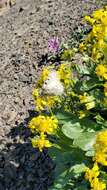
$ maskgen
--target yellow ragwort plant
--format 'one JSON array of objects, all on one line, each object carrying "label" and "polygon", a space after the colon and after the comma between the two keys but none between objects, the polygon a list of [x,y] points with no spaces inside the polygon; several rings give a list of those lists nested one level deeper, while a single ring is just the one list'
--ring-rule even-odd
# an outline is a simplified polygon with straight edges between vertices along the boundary
[{"label": "yellow ragwort plant", "polygon": [[48,134],[52,134],[55,133],[56,128],[57,130],[58,124],[58,120],[54,117],[56,116],[49,116],[51,117],[47,116],[40,115],[36,117],[35,117],[31,120],[29,124],[29,128],[31,129],[32,133],[36,133],[34,134],[38,133],[39,135],[39,137],[37,139],[33,138],[32,141],[33,148],[34,146],[35,148],[38,147],[40,151],[42,151],[44,147],[51,147],[52,144],[49,142],[50,141],[46,139],[46,135]]},{"label": "yellow ragwort plant", "polygon": [[106,190],[106,183],[104,182],[99,179],[101,171],[100,170],[101,165],[99,168],[98,164],[101,164],[103,166],[107,166],[107,131],[101,131],[103,132],[98,133],[96,137],[96,141],[94,145],[95,154],[93,158],[93,161],[95,161],[94,165],[92,169],[87,168],[85,175],[85,179],[89,181],[90,183],[90,187],[91,185],[92,190]]},{"label": "yellow ragwort plant", "polygon": [[106,190],[106,183],[105,183],[99,179],[100,172],[99,167],[97,163],[94,163],[94,165],[92,169],[87,168],[86,171],[85,175],[85,179],[89,181],[90,183],[91,190]]},{"label": "yellow ragwort plant", "polygon": [[104,55],[106,60],[107,58],[107,5],[105,8],[97,10],[93,12],[92,16],[86,16],[85,19],[92,27],[92,29],[90,33],[89,33],[84,42],[80,44],[80,50],[82,51],[86,50],[94,60],[97,60],[103,57]]},{"label": "yellow ragwort plant", "polygon": [[[51,111],[52,108],[57,104],[61,103],[61,97],[62,93],[68,89],[71,83],[71,79],[72,75],[70,68],[70,66],[69,64],[67,68],[66,66],[68,65],[63,63],[64,64],[59,65],[56,71],[55,71],[54,67],[44,67],[42,71],[39,79],[37,83],[36,87],[33,91],[33,95],[36,108],[36,110],[40,113],[45,110],[47,110],[52,113]],[[38,147],[40,151],[42,151],[44,147],[52,146],[52,143],[49,142],[49,140],[46,140],[46,136],[50,134],[54,134],[54,133],[58,126],[58,121],[53,114],[51,115],[53,116],[48,116],[40,115],[32,119],[29,124],[29,127],[33,133],[39,133],[39,137],[37,139],[33,138],[32,141],[33,148],[34,147]],[[52,87],[55,90],[53,91]],[[49,82],[49,86],[48,84]]]}]

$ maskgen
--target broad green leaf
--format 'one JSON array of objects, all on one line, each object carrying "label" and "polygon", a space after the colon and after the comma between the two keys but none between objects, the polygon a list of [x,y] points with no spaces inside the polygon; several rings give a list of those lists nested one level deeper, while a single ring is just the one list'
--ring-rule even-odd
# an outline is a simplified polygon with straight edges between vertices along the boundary
[{"label": "broad green leaf", "polygon": [[62,127],[62,131],[64,135],[71,139],[73,139],[77,138],[81,135],[82,131],[83,131],[79,122],[73,120],[69,122],[66,122]]},{"label": "broad green leaf", "polygon": [[55,172],[55,178],[54,185],[50,188],[48,189],[51,190],[65,190],[65,187],[71,177],[71,174],[69,172],[69,165],[71,161],[72,153],[73,152],[63,152],[60,148],[60,150],[55,148],[51,148],[49,151],[49,154],[53,160],[56,165]]},{"label": "broad green leaf", "polygon": [[55,181],[54,185],[48,190],[65,190],[66,185],[68,182],[71,176],[71,174],[70,176],[68,170],[66,170],[62,173],[61,174],[58,178],[57,181]]},{"label": "broad green leaf", "polygon": [[59,124],[63,124],[67,122],[72,120],[73,117],[74,119],[74,117],[71,113],[63,112],[64,111],[60,112],[62,111],[57,111],[55,114],[55,115],[57,118],[59,122]]},{"label": "broad green leaf", "polygon": [[73,140],[68,138],[68,137],[63,134],[62,130],[58,130],[57,133],[58,137],[56,142],[54,142],[58,144],[57,145],[62,149],[64,149],[62,150],[66,152],[71,151],[73,143]]},{"label": "broad green leaf", "polygon": [[95,142],[96,134],[95,132],[85,132],[81,134],[78,138],[74,140],[73,144],[75,145],[73,146],[76,146],[80,148],[85,151],[87,151],[91,149],[92,149],[93,146]]},{"label": "broad green leaf", "polygon": [[50,152],[49,150],[49,154],[53,159],[54,163],[56,164],[55,173],[55,180],[54,185],[48,190],[66,190],[66,185],[68,184],[69,180],[73,178],[73,180],[76,174],[77,176],[77,169],[81,175],[82,170],[83,172],[84,170],[84,165],[85,164],[81,165],[83,162],[85,158],[83,153],[82,151],[77,149],[77,148],[72,150],[71,152],[63,152],[62,150],[58,150],[54,148],[52,148]]}]

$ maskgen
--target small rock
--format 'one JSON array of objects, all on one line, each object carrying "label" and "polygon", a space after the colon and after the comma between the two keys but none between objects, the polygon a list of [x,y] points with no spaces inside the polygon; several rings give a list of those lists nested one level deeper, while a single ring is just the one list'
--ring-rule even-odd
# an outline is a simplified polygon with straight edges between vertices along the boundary
[{"label": "small rock", "polygon": [[17,174],[16,173],[16,169],[13,165],[9,163],[8,165],[5,165],[4,169],[4,173],[6,180],[11,181],[11,179],[15,179]]},{"label": "small rock", "polygon": [[9,120],[8,121],[9,123],[13,121],[16,117],[17,116],[17,112],[13,111],[11,111],[9,116],[10,116]]},{"label": "small rock", "polygon": [[1,183],[0,181],[0,190],[5,190],[4,187]]}]

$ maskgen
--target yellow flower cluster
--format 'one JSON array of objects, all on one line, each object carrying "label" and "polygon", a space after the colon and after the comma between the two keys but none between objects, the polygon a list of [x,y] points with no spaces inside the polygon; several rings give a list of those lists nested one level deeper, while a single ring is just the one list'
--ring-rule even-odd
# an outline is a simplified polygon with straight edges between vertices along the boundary
[{"label": "yellow flower cluster", "polygon": [[79,118],[80,119],[84,118],[86,116],[87,112],[87,110],[83,111],[82,110],[78,112]]},{"label": "yellow flower cluster", "polygon": [[94,146],[95,151],[95,155],[93,159],[97,162],[105,166],[107,166],[107,131],[102,131],[104,132],[101,132],[97,135],[96,140],[96,142]]},{"label": "yellow flower cluster", "polygon": [[40,137],[36,139],[34,137],[32,140],[32,146],[35,148],[39,148],[40,152],[42,152],[43,148],[48,148],[52,146],[52,145],[49,140],[47,140],[45,135],[41,133]]},{"label": "yellow flower cluster", "polygon": [[[39,113],[40,112],[46,109],[50,109],[56,105],[56,103],[59,103],[61,98],[61,95],[60,97],[55,95],[44,94],[44,90],[42,89],[43,85],[48,78],[49,74],[53,71],[53,67],[45,67],[47,68],[43,68],[42,73],[41,71],[40,79],[38,80],[36,88],[34,89],[32,95],[33,93],[33,97],[35,102],[36,109]],[[58,77],[58,78],[64,86],[65,89],[68,89],[72,83],[72,75],[71,68],[70,64],[65,63],[61,63],[63,64],[59,65],[57,70],[56,73]],[[53,84],[53,81],[52,82]]]},{"label": "yellow flower cluster", "polygon": [[93,188],[90,190],[106,190],[106,185],[104,181],[103,183],[100,179],[99,181],[100,171],[98,165],[98,163],[104,166],[107,166],[107,131],[103,131],[99,133],[96,138],[96,143],[94,145],[95,154],[93,158],[94,162],[95,161],[94,165],[92,169],[87,168],[85,175],[85,179],[89,181],[90,183],[91,188]]},{"label": "yellow flower cluster", "polygon": [[39,115],[38,117],[35,117],[31,120],[29,124],[29,128],[31,129],[33,133],[36,132],[36,131],[41,133],[41,132],[49,134],[52,134],[57,127],[58,125],[58,120],[53,116],[50,117],[48,116]]},{"label": "yellow flower cluster", "polygon": [[[63,85],[66,90],[69,87],[69,85],[70,87],[72,74],[71,75],[70,63],[69,65],[62,63],[64,64],[59,65],[56,72],[53,67],[47,67],[42,70],[39,80],[38,80],[36,88],[33,91],[33,96],[36,108],[37,111],[40,112],[45,111],[43,110],[48,109],[49,112],[56,104],[61,102],[61,97],[55,95],[50,93],[44,93],[44,86],[45,88],[47,87],[46,85],[48,84],[48,88],[50,83],[50,90],[53,86],[53,88],[57,87],[53,85],[56,85],[60,88],[63,87],[60,85]],[[42,151],[44,147],[48,147],[52,146],[52,143],[48,142],[50,141],[46,139],[46,135],[54,134],[58,126],[58,120],[53,116],[44,116],[40,114],[38,117],[35,117],[30,121],[29,126],[30,130],[31,128],[32,133],[39,133],[39,137],[38,138],[34,138],[32,139],[32,143],[33,147],[38,147],[40,151]],[[53,80],[56,80],[55,84]],[[60,80],[61,82],[63,84],[60,84]],[[52,79],[52,83],[51,85],[51,81]],[[54,77],[53,78],[53,79],[50,78]],[[57,77],[58,75],[58,79]],[[59,88],[58,90],[60,90]],[[55,77],[57,78],[54,78]],[[59,85],[61,86],[58,86]]]},{"label": "yellow flower cluster", "polygon": [[38,117],[34,117],[31,121],[30,120],[29,127],[33,133],[38,132],[40,135],[40,137],[36,139],[34,138],[32,139],[32,143],[33,147],[38,147],[41,152],[43,148],[46,147],[50,147],[52,144],[49,142],[50,141],[46,139],[46,134],[54,134],[54,133],[58,126],[58,120],[53,116],[49,116],[51,117],[47,116],[39,115]]},{"label": "yellow flower cluster", "polygon": [[34,89],[32,94],[33,94],[34,101],[35,103],[36,109],[38,112],[42,111],[47,108],[49,108],[49,109],[54,106],[54,105],[56,101],[57,100],[59,99],[55,96],[44,95],[40,95],[40,90],[38,89]]},{"label": "yellow flower cluster", "polygon": [[71,84],[72,80],[71,81],[72,77],[71,67],[70,63],[62,63],[58,68],[57,72],[59,77],[61,81],[64,85],[66,89],[68,89],[72,83]]},{"label": "yellow flower cluster", "polygon": [[48,77],[48,76],[51,71],[52,67],[44,67],[41,73],[39,80],[37,81],[37,85],[35,89],[34,89],[32,94],[33,96],[36,108],[37,111],[40,112],[44,110],[45,109],[49,108],[49,109],[54,106],[55,102],[59,99],[55,96],[44,95],[42,92],[42,90],[41,90],[44,83]]},{"label": "yellow flower cluster", "polygon": [[44,67],[42,70],[40,77],[37,83],[37,87],[42,87],[42,86],[44,82],[47,78],[50,72],[51,68],[52,67]]},{"label": "yellow flower cluster", "polygon": [[86,109],[89,110],[95,107],[95,101],[93,96],[89,96],[86,92],[82,95],[79,95],[80,102],[81,104],[85,104]]},{"label": "yellow flower cluster", "polygon": [[105,78],[103,79],[107,80],[107,65],[102,64],[98,64],[98,66],[96,68],[96,74],[100,77]]},{"label": "yellow flower cluster", "polygon": [[103,8],[105,9],[101,9],[94,11],[91,17],[90,16],[86,16],[85,19],[87,21],[92,25],[92,29],[91,31],[85,40],[81,45],[80,43],[80,50],[87,50],[87,52],[90,48],[91,55],[94,60],[98,60],[100,58],[104,55],[104,57],[107,53],[107,7]]},{"label": "yellow flower cluster", "polygon": [[97,163],[94,163],[94,165],[92,169],[88,168],[87,169],[85,175],[85,179],[89,181],[90,182],[91,190],[106,190],[106,185],[103,181],[102,182],[99,178],[100,173],[99,168]]}]

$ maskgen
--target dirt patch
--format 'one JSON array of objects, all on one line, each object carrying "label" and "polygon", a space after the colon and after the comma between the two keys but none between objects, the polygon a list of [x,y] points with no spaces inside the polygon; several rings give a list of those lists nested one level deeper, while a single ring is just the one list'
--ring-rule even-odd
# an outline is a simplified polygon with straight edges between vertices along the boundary
[{"label": "dirt patch", "polygon": [[80,25],[82,20],[83,15],[88,14],[95,9],[102,6],[106,2],[99,0],[87,0],[50,0],[16,0],[16,4],[3,12],[0,16],[0,151],[1,149],[0,158],[0,190],[38,190],[47,189],[47,187],[51,182],[49,175],[53,167],[52,161],[47,161],[49,158],[46,153],[41,154],[34,151],[31,146],[28,139],[30,135],[26,125],[29,119],[34,113],[34,107],[31,92],[32,94],[32,89],[35,85],[37,77],[36,67],[42,55],[47,52],[47,42],[50,37],[57,35],[61,42],[67,42],[68,39],[76,26]]}]

